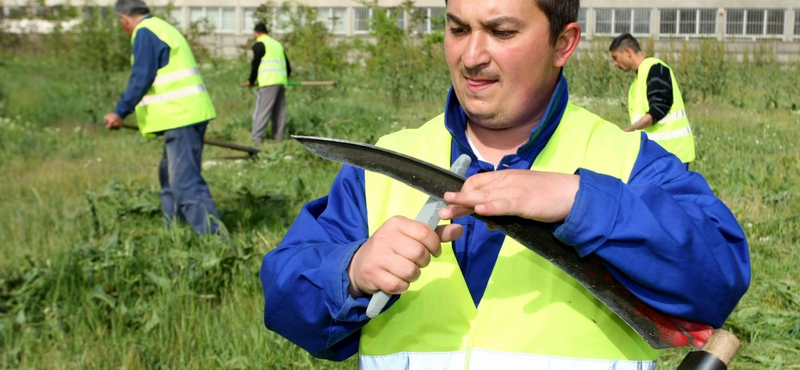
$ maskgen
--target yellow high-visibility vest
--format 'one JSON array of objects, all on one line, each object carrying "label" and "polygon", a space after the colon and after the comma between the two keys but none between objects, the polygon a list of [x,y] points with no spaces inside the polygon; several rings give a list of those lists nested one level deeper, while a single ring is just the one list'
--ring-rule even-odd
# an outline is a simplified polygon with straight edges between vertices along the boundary
[{"label": "yellow high-visibility vest", "polygon": [[[185,126],[210,120],[217,116],[213,104],[201,77],[194,57],[184,36],[173,26],[167,22],[156,17],[150,17],[142,20],[133,31],[131,39],[133,43],[139,30],[143,28],[149,29],[158,38],[170,47],[169,63],[158,70],[155,79],[143,98],[137,105],[135,110],[139,128],[142,134],[147,137],[151,137],[154,133]],[[133,55],[131,61],[132,65],[134,61]]]},{"label": "yellow high-visibility vest", "polygon": [[[391,308],[372,320],[360,332],[359,369],[588,369],[653,369],[658,353],[616,315],[571,277],[540,256],[521,245],[510,237],[506,237],[489,280],[486,290],[476,309],[450,243],[442,244],[442,254],[423,269],[421,275]],[[625,181],[629,178],[640,147],[640,135],[624,132],[593,114],[570,104],[552,138],[533,163],[532,170],[572,174],[580,167],[617,177]],[[366,171],[365,190],[370,235],[391,216],[400,215],[413,219],[429,196],[380,174]],[[378,145],[413,156],[445,168],[450,166],[451,135],[446,131],[442,114],[418,129],[400,131],[380,139]]]},{"label": "yellow high-visibility vest", "polygon": [[265,54],[262,58],[258,70],[258,76],[257,80],[260,87],[275,85],[282,85],[286,86],[288,82],[287,65],[283,47],[278,41],[265,34],[261,34],[256,41],[263,44],[265,49]]},{"label": "yellow high-visibility vest", "polygon": [[[684,163],[689,163],[695,159],[695,145],[681,92],[674,74],[670,68],[672,84],[673,102],[670,110],[664,118],[643,130],[650,140],[654,140],[668,151],[676,155]],[[628,101],[630,118],[632,125],[649,112],[650,108],[647,96],[647,77],[651,68],[657,64],[667,65],[657,58],[649,57],[644,59],[637,70],[636,77],[630,88]]]}]

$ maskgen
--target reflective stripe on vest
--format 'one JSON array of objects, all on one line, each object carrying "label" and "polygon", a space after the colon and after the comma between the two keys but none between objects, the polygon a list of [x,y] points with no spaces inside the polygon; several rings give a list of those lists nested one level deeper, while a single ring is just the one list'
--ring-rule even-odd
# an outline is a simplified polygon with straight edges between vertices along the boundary
[{"label": "reflective stripe on vest", "polygon": [[[614,370],[653,370],[656,365],[655,361],[593,360],[559,357],[489,351],[474,349],[469,357],[469,367],[479,369],[525,370],[536,369]],[[382,356],[359,356],[359,370],[384,369],[423,370],[460,369],[466,368],[466,352],[454,352],[412,353],[405,352]]]},{"label": "reflective stripe on vest", "polygon": [[174,72],[165,74],[160,76],[156,76],[151,86],[156,86],[179,80],[190,76],[199,75],[199,69],[195,67],[191,68],[188,68]]},{"label": "reflective stripe on vest", "polygon": [[[211,120],[216,117],[216,113],[192,53],[186,40],[180,32],[167,22],[155,17],[149,17],[142,20],[135,28],[131,39],[134,44],[138,31],[144,28],[150,30],[155,36],[169,47],[169,59],[167,64],[158,70],[154,80],[145,95],[136,106],[136,115],[139,128],[143,135],[150,137],[155,133]],[[133,55],[130,61],[134,62]]]},{"label": "reflective stripe on vest", "polygon": [[[695,148],[693,136],[691,133],[689,121],[686,115],[684,103],[681,92],[673,71],[670,68],[670,75],[672,83],[673,104],[665,117],[656,123],[642,130],[646,133],[649,139],[656,141],[666,150],[676,155],[683,163],[689,163],[695,159]],[[647,77],[652,67],[659,65],[667,65],[657,58],[647,57],[640,64],[636,73],[636,78],[630,87],[628,101],[630,118],[632,125],[649,112],[650,108],[647,96]]]},{"label": "reflective stripe on vest", "polygon": [[[616,364],[651,369],[658,354],[643,339],[577,282],[552,264],[506,236],[480,304],[475,306],[450,243],[443,244],[441,257],[433,259],[393,306],[364,326],[361,331],[359,353],[362,369],[390,369],[411,361],[421,368],[433,368],[439,363],[449,364],[441,368],[488,369],[502,368],[486,357],[493,353],[505,363],[526,360],[525,368],[535,368],[536,364],[575,361],[589,368],[613,368]],[[581,167],[627,181],[639,152],[641,134],[623,132],[615,126],[584,110],[570,104],[553,136],[534,162],[533,170],[571,174]],[[367,171],[365,175],[365,191],[370,235],[391,216],[399,215],[413,218],[428,196],[386,176]],[[445,128],[443,114],[417,129],[401,131],[381,138],[378,145],[416,157],[444,168],[450,165],[451,136]]]},{"label": "reflective stripe on vest", "polygon": [[267,35],[262,35],[257,38],[257,42],[263,44],[265,51],[259,66],[257,79],[259,87],[278,85],[282,85],[286,86],[288,82],[288,76],[283,46],[279,42]]},{"label": "reflective stripe on vest", "polygon": [[691,131],[690,127],[685,127],[680,129],[672,131],[666,132],[659,132],[653,133],[645,132],[648,138],[648,139],[659,142],[663,141],[670,140],[686,136],[691,135]]},{"label": "reflective stripe on vest", "polygon": [[152,104],[163,103],[171,101],[187,96],[204,92],[206,91],[205,85],[193,85],[178,90],[174,90],[167,93],[160,94],[154,95],[148,95],[144,96],[138,105],[141,106],[146,106]]},{"label": "reflective stripe on vest", "polygon": [[[654,124],[664,124],[671,123],[687,116],[685,110],[681,110],[679,111],[670,113],[664,116],[662,119]],[[636,115],[638,116],[633,116],[632,121],[637,122],[645,116],[642,115]]]}]

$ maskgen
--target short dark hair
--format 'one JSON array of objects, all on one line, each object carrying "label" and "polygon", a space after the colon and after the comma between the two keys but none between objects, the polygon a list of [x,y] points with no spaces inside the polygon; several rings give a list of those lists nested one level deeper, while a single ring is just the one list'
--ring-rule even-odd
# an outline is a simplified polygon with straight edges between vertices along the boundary
[{"label": "short dark hair", "polygon": [[551,45],[555,45],[558,39],[559,35],[567,24],[577,21],[580,5],[580,0],[536,0],[537,4],[547,17],[550,25],[550,41]]},{"label": "short dark hair", "polygon": [[[545,14],[549,21],[549,40],[551,45],[555,45],[561,32],[567,24],[577,21],[580,5],[580,0],[535,0],[537,5]],[[448,0],[445,0],[446,5]]]},{"label": "short dark hair", "polygon": [[624,33],[616,37],[612,42],[610,46],[609,51],[615,51],[627,48],[629,48],[635,52],[641,52],[640,46],[638,42],[632,35],[628,33]]},{"label": "short dark hair", "polygon": [[254,26],[254,30],[255,32],[264,33],[268,33],[268,29],[266,25],[263,23],[259,23]]}]

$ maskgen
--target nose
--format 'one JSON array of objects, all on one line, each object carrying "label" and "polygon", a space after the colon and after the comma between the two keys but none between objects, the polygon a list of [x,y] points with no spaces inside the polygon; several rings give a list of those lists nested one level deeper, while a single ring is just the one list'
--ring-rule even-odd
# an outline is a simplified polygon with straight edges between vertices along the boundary
[{"label": "nose", "polygon": [[465,68],[473,68],[490,63],[491,58],[488,49],[488,35],[481,31],[472,31],[467,42],[467,45],[462,58]]}]

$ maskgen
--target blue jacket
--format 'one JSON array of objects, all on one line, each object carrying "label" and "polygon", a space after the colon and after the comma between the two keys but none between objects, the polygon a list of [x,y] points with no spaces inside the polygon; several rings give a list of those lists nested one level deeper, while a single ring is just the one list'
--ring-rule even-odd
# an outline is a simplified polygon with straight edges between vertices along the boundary
[{"label": "blue jacket", "polygon": [[[134,61],[128,83],[125,91],[122,95],[117,103],[114,113],[123,119],[133,112],[136,106],[141,100],[151,86],[160,68],[166,66],[169,62],[170,49],[168,45],[156,36],[153,32],[146,28],[142,28],[137,33],[132,46],[132,53]],[[147,15],[144,19],[152,17],[152,15]]]},{"label": "blue jacket", "polygon": [[[642,135],[641,149],[627,185],[616,178],[580,169],[580,187],[573,207],[565,222],[553,226],[554,235],[564,243],[574,247],[581,256],[593,253],[601,258],[615,277],[640,299],[661,311],[720,327],[748,287],[750,278],[749,252],[744,234],[731,212],[712,192],[701,174],[687,171],[679,159]],[[332,184],[329,195],[306,204],[279,246],[265,256],[260,273],[265,297],[264,325],[320,358],[344,360],[357,352],[360,329],[368,320],[365,313],[369,298],[353,298],[347,292],[349,281],[346,270],[354,253],[368,238],[363,170],[345,165]],[[452,136],[451,159],[468,152],[473,159],[466,176],[482,171],[529,169],[556,129],[569,98],[566,80],[562,75],[541,123],[532,131],[530,139],[516,154],[504,157],[496,170],[492,164],[476,160],[466,139],[466,117],[452,89],[449,94],[445,114],[445,123]],[[464,226],[465,234],[453,242],[453,248],[475,304],[479,303],[505,236],[470,216],[453,220]]]}]

